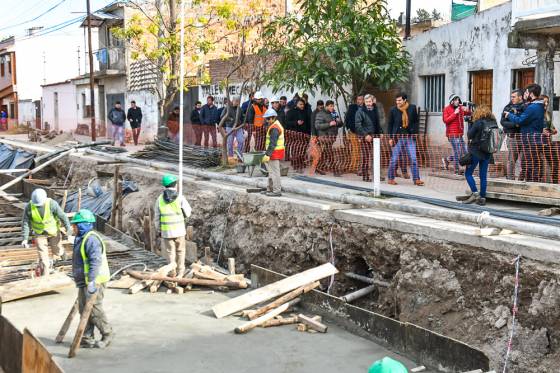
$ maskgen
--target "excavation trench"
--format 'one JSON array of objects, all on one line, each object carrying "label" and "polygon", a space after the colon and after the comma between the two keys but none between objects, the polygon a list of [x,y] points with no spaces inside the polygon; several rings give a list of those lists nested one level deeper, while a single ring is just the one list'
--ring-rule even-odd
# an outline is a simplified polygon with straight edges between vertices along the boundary
[{"label": "excavation trench", "polygon": [[[194,210],[189,223],[194,226],[195,240],[199,248],[210,247],[213,256],[225,266],[228,256],[236,259],[237,271],[249,273],[251,263],[288,275],[333,260],[340,273],[351,272],[388,282],[388,287],[379,286],[371,293],[353,302],[357,306],[405,322],[410,322],[464,342],[483,351],[490,359],[492,369],[501,370],[512,325],[512,298],[514,290],[514,256],[497,253],[477,247],[429,238],[423,235],[379,228],[335,218],[332,210],[323,210],[296,201],[269,199],[258,194],[247,194],[243,187],[227,186],[206,180],[187,179],[184,184],[185,194]],[[551,372],[560,370],[559,338],[560,334],[560,269],[557,265],[522,258],[520,276],[519,311],[509,372]],[[145,242],[142,222],[161,191],[159,184],[160,172],[121,164],[120,173],[138,184],[140,192],[129,194],[124,201],[123,231]],[[100,166],[90,157],[79,156],[57,162],[55,169],[59,178],[65,180],[72,162],[74,164],[70,179],[70,189],[85,185],[91,178],[99,176],[96,170],[111,171],[114,166]],[[331,285],[328,279],[321,284],[324,291],[329,287],[331,295],[342,296],[368,285],[339,274]],[[106,187],[112,187],[112,178],[99,178]]]}]

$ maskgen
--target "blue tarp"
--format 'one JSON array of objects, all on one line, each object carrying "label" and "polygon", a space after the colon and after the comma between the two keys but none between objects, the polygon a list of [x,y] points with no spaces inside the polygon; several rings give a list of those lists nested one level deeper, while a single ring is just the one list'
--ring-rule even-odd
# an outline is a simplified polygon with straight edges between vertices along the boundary
[{"label": "blue tarp", "polygon": [[19,149],[15,149],[12,147],[4,144],[0,144],[0,169],[9,169],[22,168],[29,169],[33,167],[34,160],[35,154],[24,150]]}]

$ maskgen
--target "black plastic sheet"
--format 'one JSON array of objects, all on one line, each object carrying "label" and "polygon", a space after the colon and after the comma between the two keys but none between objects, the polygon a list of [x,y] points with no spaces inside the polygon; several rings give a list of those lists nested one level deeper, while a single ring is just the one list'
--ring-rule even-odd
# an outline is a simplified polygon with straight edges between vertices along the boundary
[{"label": "black plastic sheet", "polygon": [[[107,220],[110,218],[112,209],[113,194],[113,190],[104,190],[96,180],[88,186],[83,188],[82,189],[81,209],[88,209],[97,215]],[[65,208],[65,212],[77,212],[78,196],[78,191],[68,194]],[[133,192],[137,192],[139,190],[138,186],[134,181],[128,180],[123,180],[123,197]]]}]

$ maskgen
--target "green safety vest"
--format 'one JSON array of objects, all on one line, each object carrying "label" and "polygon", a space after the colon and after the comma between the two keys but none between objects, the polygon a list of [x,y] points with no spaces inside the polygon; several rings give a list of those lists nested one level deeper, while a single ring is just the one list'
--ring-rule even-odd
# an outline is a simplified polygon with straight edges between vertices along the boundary
[{"label": "green safety vest", "polygon": [[90,282],[88,274],[89,272],[89,263],[88,259],[86,255],[85,246],[86,242],[91,235],[95,236],[101,242],[102,246],[102,260],[101,267],[97,276],[95,279],[95,284],[100,284],[108,282],[110,279],[110,270],[108,264],[106,253],[106,248],[104,243],[101,237],[95,231],[89,231],[83,238],[81,243],[80,252],[83,260],[86,283]]},{"label": "green safety vest", "polygon": [[58,223],[51,211],[51,199],[48,198],[45,203],[44,208],[44,214],[42,218],[37,207],[37,206],[30,202],[31,218],[31,225],[33,230],[35,234],[40,235],[46,232],[50,236],[55,236],[58,231]]},{"label": "green safety vest", "polygon": [[159,203],[160,221],[160,228],[162,232],[167,231],[180,231],[184,230],[184,218],[182,210],[180,201],[181,197],[177,197],[174,201],[170,203],[166,203],[162,195],[160,195],[158,202]]}]

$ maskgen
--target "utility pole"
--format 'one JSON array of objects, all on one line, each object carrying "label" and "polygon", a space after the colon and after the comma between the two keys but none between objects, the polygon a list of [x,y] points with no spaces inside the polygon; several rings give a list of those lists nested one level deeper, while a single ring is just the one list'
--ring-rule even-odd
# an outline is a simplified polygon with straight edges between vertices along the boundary
[{"label": "utility pole", "polygon": [[88,38],[89,60],[90,89],[90,102],[91,124],[91,137],[92,141],[96,141],[95,111],[94,88],[94,76],[93,57],[92,46],[91,25],[91,21],[90,0],[86,0],[87,6],[87,28]]},{"label": "utility pole", "polygon": [[80,47],[79,45],[77,50],[78,64],[78,76],[82,75],[81,74],[81,54]]},{"label": "utility pole", "polygon": [[406,16],[405,31],[404,38],[405,40],[410,38],[411,30],[411,0],[406,0]]}]

